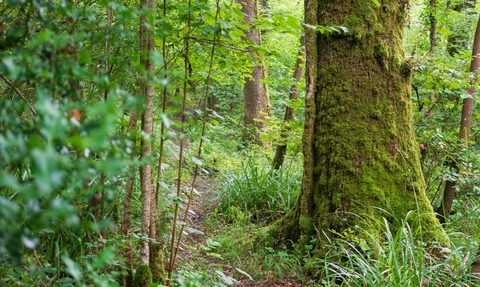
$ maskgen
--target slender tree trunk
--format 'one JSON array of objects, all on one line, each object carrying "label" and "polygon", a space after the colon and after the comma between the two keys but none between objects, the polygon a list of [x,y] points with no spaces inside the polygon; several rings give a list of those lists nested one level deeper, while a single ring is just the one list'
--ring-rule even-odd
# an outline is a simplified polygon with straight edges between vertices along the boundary
[{"label": "slender tree trunk", "polygon": [[[135,173],[136,168],[132,166],[130,169],[130,175],[128,176],[123,204],[124,208],[123,233],[125,237],[127,247],[125,251],[125,256],[127,260],[126,265],[128,269],[128,273],[126,282],[126,286],[132,286],[133,282],[133,273],[134,267],[133,250],[131,242],[131,201],[133,192]],[[138,112],[132,110],[130,117],[128,129],[132,136],[132,141],[135,148],[136,145],[136,130],[138,119]],[[131,159],[133,159],[136,155],[136,150],[137,149],[133,148]]]},{"label": "slender tree trunk", "polygon": [[[251,76],[245,79],[244,88],[244,125],[245,129],[244,138],[245,140],[261,144],[260,135],[265,126],[264,121],[269,112],[269,106],[268,89],[266,83],[264,82],[267,77],[267,72],[264,64],[263,57],[249,48],[248,50],[252,57],[253,69]],[[252,24],[257,17],[258,13],[256,0],[238,0],[242,7],[242,11],[244,14],[245,23]],[[252,41],[254,45],[261,46],[261,35],[259,30],[252,29],[245,31],[246,39]]]},{"label": "slender tree trunk", "polygon": [[430,33],[429,37],[430,41],[430,51],[428,52],[432,53],[434,52],[436,45],[436,10],[437,12],[436,5],[436,0],[430,0],[430,11],[429,15],[430,19]]},{"label": "slender tree trunk", "polygon": [[[152,76],[154,70],[154,66],[149,57],[149,53],[155,49],[154,36],[153,32],[154,22],[148,22],[146,15],[142,15],[140,21],[140,53],[140,61],[145,70],[145,75],[142,85],[142,94],[145,98],[145,109],[142,116],[142,131],[144,135],[142,142],[141,158],[148,162],[140,168],[142,196],[142,217],[141,232],[143,236],[147,237],[149,236],[151,213],[151,201],[154,188],[152,177],[152,164],[149,160],[152,155],[153,119],[154,91],[154,83],[147,83],[147,79]],[[150,286],[152,279],[150,268],[149,269],[150,249],[148,240],[142,240],[140,250],[140,266],[137,270],[134,283],[135,286]],[[154,16],[155,10],[155,0],[140,0],[140,8],[147,8]]]},{"label": "slender tree trunk", "polygon": [[0,40],[2,39],[1,36],[3,36],[4,26],[3,22],[3,18],[4,17],[0,18]]},{"label": "slender tree trunk", "polygon": [[[164,267],[163,250],[164,243],[156,229],[158,221],[158,213],[159,207],[158,203],[161,187],[160,182],[162,178],[162,165],[164,150],[165,134],[165,122],[162,120],[160,131],[159,157],[158,159],[157,174],[155,192],[152,192],[151,206],[150,233],[150,238],[156,238],[158,243],[152,242],[150,246],[150,266],[152,274],[152,281],[157,283],[164,284],[166,280],[166,272]],[[167,79],[168,66],[166,44],[166,38],[162,38],[162,52],[163,60],[164,78]],[[165,114],[167,103],[167,88],[166,84],[163,88],[162,93],[163,94],[161,103],[162,109],[162,114]],[[163,0],[163,18],[166,19],[167,15],[167,1]]]},{"label": "slender tree trunk", "polygon": [[[280,134],[281,138],[281,142],[277,145],[276,152],[274,157],[273,164],[274,169],[279,169],[283,165],[286,152],[287,148],[288,135],[289,127],[289,122],[294,121],[295,117],[295,112],[292,107],[287,105],[285,109],[284,121],[282,127]],[[293,76],[295,82],[292,86],[289,95],[289,100],[297,100],[300,91],[298,87],[302,77],[304,68],[303,69],[305,56],[304,37],[302,36],[300,40],[302,47],[298,54],[295,65]]]},{"label": "slender tree trunk", "polygon": [[[108,41],[110,37],[105,37],[104,44],[104,48],[106,56],[107,56],[104,65],[104,69],[106,73],[109,73],[110,68],[110,64],[109,63],[108,58],[110,55],[110,48],[109,43]],[[113,20],[113,9],[110,5],[107,8],[107,33],[109,33],[110,32]],[[104,90],[104,98],[105,102],[108,99],[109,95],[109,89]]]},{"label": "slender tree trunk", "polygon": [[[425,233],[423,238],[435,240],[447,246],[448,240],[435,216],[425,192],[425,185],[421,169],[419,151],[415,138],[412,120],[412,105],[410,96],[411,68],[404,55],[403,34],[407,5],[403,1],[391,0],[381,1],[381,7],[377,7],[372,0],[345,1],[305,0],[305,23],[314,26],[342,25],[349,28],[349,34],[332,33],[320,34],[310,28],[306,27],[306,81],[307,87],[305,117],[304,146],[304,173],[301,192],[295,206],[285,217],[270,228],[271,237],[297,241],[301,238],[308,240],[313,236],[320,238],[316,247],[319,255],[325,253],[324,244],[346,229],[356,230],[359,236],[372,240],[371,235],[381,241],[382,235],[377,222],[383,222],[382,217],[393,223],[404,220],[410,212],[415,211]],[[417,227],[418,222],[411,221]]]},{"label": "slender tree trunk", "polygon": [[[461,120],[460,124],[459,143],[467,145],[470,135],[472,117],[474,97],[476,91],[475,84],[477,81],[477,75],[480,64],[480,18],[477,24],[472,51],[472,58],[469,72],[474,75],[471,85],[467,90],[470,97],[463,100]],[[441,221],[443,224],[450,215],[456,190],[456,180],[447,180],[445,184],[443,199],[439,212]],[[458,170],[460,167],[455,160],[449,163],[449,168],[453,170]]]}]

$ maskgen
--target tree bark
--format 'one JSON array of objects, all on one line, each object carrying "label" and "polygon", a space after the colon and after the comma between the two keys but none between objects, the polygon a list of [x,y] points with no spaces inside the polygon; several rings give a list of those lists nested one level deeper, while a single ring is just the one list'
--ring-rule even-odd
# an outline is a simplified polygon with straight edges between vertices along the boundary
[{"label": "tree bark", "polygon": [[[166,272],[164,267],[163,250],[164,244],[161,235],[157,234],[157,224],[159,223],[158,214],[159,207],[158,203],[161,187],[160,183],[162,178],[162,162],[164,158],[165,126],[165,122],[162,120],[160,131],[159,158],[158,159],[157,174],[155,192],[152,192],[151,205],[149,238],[156,238],[158,243],[151,242],[150,247],[150,266],[152,274],[152,281],[156,283],[164,284],[166,280]],[[165,36],[162,40],[162,49],[164,77],[166,80],[168,77],[167,73],[169,68],[168,66],[166,44],[166,39]],[[167,103],[167,86],[165,85],[162,91],[163,96],[161,102],[162,110],[162,114],[165,114]],[[163,0],[163,18],[167,18],[167,0]]]},{"label": "tree bark", "polygon": [[436,0],[430,0],[430,8],[429,6],[430,11],[429,15],[430,19],[430,33],[429,37],[430,43],[430,53],[433,53],[435,49],[436,45],[436,13],[437,9],[436,8]]},{"label": "tree bark", "polygon": [[[267,72],[264,64],[263,57],[250,48],[247,48],[252,58],[253,66],[253,70],[251,76],[245,79],[244,88],[244,125],[245,129],[244,136],[244,140],[260,144],[261,142],[260,135],[265,126],[264,121],[269,112],[269,106],[268,89],[266,83],[264,82],[267,76]],[[245,22],[252,25],[257,17],[258,13],[256,0],[238,0],[238,3],[241,4]],[[253,42],[254,45],[259,46],[261,45],[261,35],[259,30],[251,29],[245,32],[246,36],[245,38]]]},{"label": "tree bark", "polygon": [[[480,17],[475,32],[475,33],[472,51],[472,58],[469,71],[473,74],[471,85],[467,90],[470,97],[463,100],[461,120],[460,123],[459,144],[466,144],[468,143],[470,136],[471,125],[473,109],[474,95],[476,90],[474,86],[477,81],[477,75],[480,64]],[[445,184],[443,199],[442,203],[438,212],[440,215],[440,220],[443,224],[450,215],[456,191],[456,180],[447,180]],[[451,169],[456,170],[460,169],[456,161],[451,161],[448,166]]]},{"label": "tree bark", "polygon": [[[273,162],[274,169],[278,170],[283,165],[286,152],[287,148],[288,135],[289,127],[289,122],[294,121],[295,117],[295,112],[292,107],[287,105],[285,109],[284,121],[282,127],[280,134],[281,138],[281,142],[277,146]],[[300,91],[298,86],[303,74],[305,57],[305,46],[304,36],[302,36],[300,40],[302,47],[298,54],[295,65],[293,76],[295,82],[292,86],[289,95],[289,100],[297,100]]]},{"label": "tree bark", "polygon": [[[130,167],[131,174],[128,176],[123,204],[124,206],[123,235],[124,234],[126,241],[126,248],[125,253],[126,261],[126,265],[128,269],[127,282],[127,286],[131,286],[133,282],[133,278],[132,274],[134,266],[133,251],[131,240],[131,201],[133,192],[135,171],[135,167]],[[132,140],[134,144],[134,148],[136,145],[136,130],[138,119],[138,115],[137,111],[132,111],[130,117],[128,129],[132,136]],[[131,159],[135,158],[136,152],[135,147],[132,151]]]},{"label": "tree bark", "polygon": [[[154,70],[154,66],[149,57],[149,52],[155,50],[154,36],[153,31],[154,23],[148,21],[146,16],[142,15],[140,21],[140,53],[141,51],[140,62],[144,68],[145,76],[142,85],[142,94],[145,98],[145,109],[142,115],[142,131],[144,135],[142,142],[141,158],[148,161],[145,165],[140,168],[142,197],[142,217],[141,232],[143,236],[147,237],[149,236],[151,213],[151,200],[153,191],[152,170],[152,164],[150,160],[152,153],[153,119],[154,91],[154,83],[147,83],[148,77],[152,76]],[[150,254],[149,249],[149,242],[143,239],[140,249],[140,265],[148,267]],[[140,0],[141,8],[147,7],[153,15],[155,12],[155,0]],[[139,282],[143,282],[143,280],[134,279]]]},{"label": "tree bark", "polygon": [[384,0],[379,8],[370,0],[345,1],[305,0],[305,22],[310,25],[332,26],[337,25],[348,27],[349,33],[331,33],[319,34],[313,29],[306,27],[306,79],[307,85],[304,140],[304,173],[301,192],[295,206],[285,217],[270,228],[270,234],[275,237],[297,241],[303,236],[309,241],[311,236],[319,238],[316,248],[321,253],[323,244],[347,228],[356,230],[359,236],[374,236],[378,239],[383,238],[377,224],[385,218],[392,223],[404,220],[409,212],[415,211],[425,232],[424,237],[448,245],[448,240],[435,216],[425,192],[425,185],[420,163],[419,149],[415,139],[412,120],[412,105],[410,97],[411,71],[410,63],[405,59],[403,43],[403,32],[407,7],[406,1]]}]

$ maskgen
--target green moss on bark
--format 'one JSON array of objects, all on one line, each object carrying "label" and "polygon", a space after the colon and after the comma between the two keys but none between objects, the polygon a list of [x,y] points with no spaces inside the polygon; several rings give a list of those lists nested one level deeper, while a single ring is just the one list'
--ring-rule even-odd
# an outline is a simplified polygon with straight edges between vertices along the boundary
[{"label": "green moss on bark", "polygon": [[152,281],[156,283],[163,284],[166,282],[166,272],[163,264],[164,264],[163,252],[160,244],[153,244],[152,247],[151,255],[150,260],[150,267],[152,275]]},{"label": "green moss on bark", "polygon": [[134,279],[133,286],[134,287],[149,287],[152,282],[152,274],[149,266],[147,265],[142,265],[137,268]]}]

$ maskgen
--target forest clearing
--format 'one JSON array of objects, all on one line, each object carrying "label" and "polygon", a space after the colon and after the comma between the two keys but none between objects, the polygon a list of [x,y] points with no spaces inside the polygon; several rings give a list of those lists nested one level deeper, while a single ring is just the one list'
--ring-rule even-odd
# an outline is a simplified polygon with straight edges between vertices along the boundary
[{"label": "forest clearing", "polygon": [[240,286],[403,287],[480,286],[480,165],[478,97],[480,57],[480,5],[470,0],[367,0],[338,1],[316,0],[47,0],[0,0],[0,286],[124,286],[129,287],[170,286]]}]

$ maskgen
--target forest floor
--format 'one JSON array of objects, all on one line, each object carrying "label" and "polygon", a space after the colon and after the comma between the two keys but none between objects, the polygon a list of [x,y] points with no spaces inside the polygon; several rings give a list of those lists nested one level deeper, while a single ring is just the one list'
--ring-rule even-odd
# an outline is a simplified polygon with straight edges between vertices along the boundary
[{"label": "forest floor", "polygon": [[216,226],[212,231],[212,226],[208,226],[207,221],[209,215],[213,212],[218,203],[216,186],[214,180],[208,177],[201,176],[197,179],[196,188],[200,194],[195,194],[192,200],[188,222],[189,227],[196,231],[190,233],[182,238],[182,247],[180,251],[181,265],[186,263],[198,270],[207,270],[207,273],[212,274],[217,270],[221,270],[226,276],[233,276],[238,283],[233,286],[258,287],[295,287],[306,286],[299,282],[298,275],[285,273],[282,278],[278,278],[271,272],[265,272],[263,278],[255,278],[251,279],[243,275],[240,278],[238,271],[234,276],[235,263],[225,260],[220,256],[211,256],[209,252],[205,252],[206,241],[213,236],[212,232],[220,233],[229,228],[230,223],[224,223],[224,225]]}]

